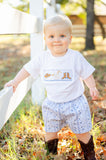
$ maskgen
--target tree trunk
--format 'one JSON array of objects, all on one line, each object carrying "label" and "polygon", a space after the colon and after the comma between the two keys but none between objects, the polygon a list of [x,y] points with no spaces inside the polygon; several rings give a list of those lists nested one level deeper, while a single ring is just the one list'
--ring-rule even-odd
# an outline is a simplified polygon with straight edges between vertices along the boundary
[{"label": "tree trunk", "polygon": [[87,22],[86,37],[86,45],[85,49],[87,50],[90,49],[94,49],[95,47],[93,38],[94,36],[94,1],[96,0],[87,0]]},{"label": "tree trunk", "polygon": [[103,24],[95,14],[95,19],[99,25],[101,29],[103,39],[106,38],[105,28],[104,28]]}]

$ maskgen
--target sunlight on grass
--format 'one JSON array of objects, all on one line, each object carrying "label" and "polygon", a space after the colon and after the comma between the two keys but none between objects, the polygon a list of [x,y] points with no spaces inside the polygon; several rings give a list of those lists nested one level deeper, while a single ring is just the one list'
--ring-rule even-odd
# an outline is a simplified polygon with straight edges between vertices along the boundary
[{"label": "sunlight on grass", "polygon": [[[92,120],[92,128],[91,133],[93,136],[95,142],[96,140],[99,135],[100,135],[101,131],[100,130],[99,123],[94,124],[94,115],[93,113]],[[96,144],[97,143],[95,143],[95,144]]]},{"label": "sunlight on grass", "polygon": [[[29,101],[29,95],[27,95],[25,99],[22,103],[16,110],[7,123],[0,133],[7,133],[1,138],[3,138],[2,141],[0,141],[0,150],[2,153],[1,157],[5,159],[5,158],[10,160],[10,159],[14,160],[23,159],[27,160],[28,157],[34,158],[35,157],[34,154],[35,153],[42,150],[43,147],[44,149],[44,130],[42,117],[41,112],[41,107],[31,105],[31,101]],[[1,147],[2,145],[5,147]],[[41,152],[44,153],[45,151]],[[4,140],[4,144],[3,142]]]}]

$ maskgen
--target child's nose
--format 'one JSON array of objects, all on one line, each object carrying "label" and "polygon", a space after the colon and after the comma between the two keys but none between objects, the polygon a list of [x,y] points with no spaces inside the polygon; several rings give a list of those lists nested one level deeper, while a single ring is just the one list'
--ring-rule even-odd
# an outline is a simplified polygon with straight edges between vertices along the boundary
[{"label": "child's nose", "polygon": [[55,41],[57,42],[61,40],[60,39],[59,37],[55,37]]}]

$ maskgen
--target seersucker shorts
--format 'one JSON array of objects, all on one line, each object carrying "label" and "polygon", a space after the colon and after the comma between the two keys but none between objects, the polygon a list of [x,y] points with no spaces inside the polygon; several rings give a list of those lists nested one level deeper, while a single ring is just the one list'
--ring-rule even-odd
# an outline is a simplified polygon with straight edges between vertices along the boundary
[{"label": "seersucker shorts", "polygon": [[79,134],[87,132],[91,130],[92,126],[91,120],[91,116],[89,106],[85,96],[83,95],[82,95],[74,100],[68,102],[60,103],[56,103],[52,101],[50,101],[47,97],[43,103],[42,108],[43,117],[45,126],[45,131],[48,132],[57,132],[62,128],[68,125],[72,131],[74,133]]}]

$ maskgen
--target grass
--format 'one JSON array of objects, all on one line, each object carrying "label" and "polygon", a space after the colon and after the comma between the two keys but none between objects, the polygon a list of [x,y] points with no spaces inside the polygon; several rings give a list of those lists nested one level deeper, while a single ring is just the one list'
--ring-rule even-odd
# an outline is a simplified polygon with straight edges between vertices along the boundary
[{"label": "grass", "polygon": [[[75,135],[67,127],[62,129],[59,133],[59,137],[58,156],[48,155],[47,157],[46,153],[44,141],[44,137],[45,133],[44,128],[44,123],[43,121],[41,107],[36,105],[33,105],[31,101],[31,96],[30,92],[29,92],[19,106],[12,115],[0,132],[0,159],[3,160],[46,160],[54,158],[56,160],[75,159],[79,157],[82,159],[83,155],[81,153],[80,147]],[[71,48],[81,51],[88,60],[96,69],[94,76],[96,80],[97,86],[100,92],[100,100],[96,102],[91,101],[87,87],[85,93],[87,97],[89,102],[92,115],[92,119],[93,127],[91,132],[94,136],[94,140],[96,148],[96,153],[99,160],[105,159],[106,148],[105,147],[106,141],[106,137],[105,102],[104,104],[105,98],[105,89],[106,75],[104,74],[106,70],[106,57],[105,53],[106,47],[105,42],[106,44],[106,39],[102,40],[101,37],[95,38],[96,49],[91,51],[83,51],[85,39],[81,38],[73,38]],[[0,89],[2,89],[4,84],[9,80],[13,78],[22,66],[28,61],[30,57],[30,53],[29,36],[25,37],[26,36],[17,37],[5,36],[1,36],[0,47]]]}]

